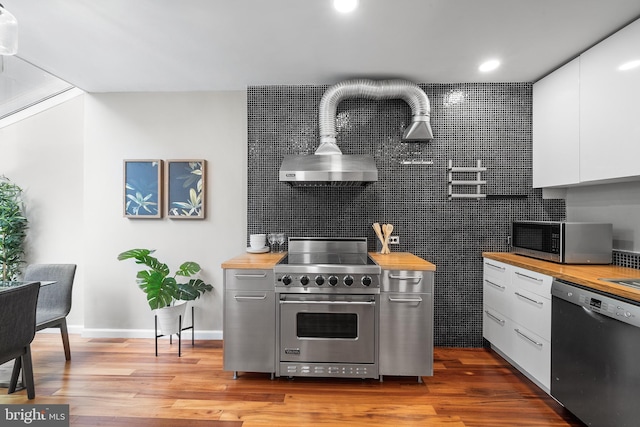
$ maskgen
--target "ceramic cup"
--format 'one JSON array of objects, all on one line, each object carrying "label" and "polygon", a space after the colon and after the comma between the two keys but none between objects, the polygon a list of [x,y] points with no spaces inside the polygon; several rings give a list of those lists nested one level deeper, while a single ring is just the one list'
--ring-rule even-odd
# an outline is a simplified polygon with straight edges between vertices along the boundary
[{"label": "ceramic cup", "polygon": [[250,245],[252,249],[261,249],[265,247],[266,243],[266,234],[251,234],[250,237]]}]

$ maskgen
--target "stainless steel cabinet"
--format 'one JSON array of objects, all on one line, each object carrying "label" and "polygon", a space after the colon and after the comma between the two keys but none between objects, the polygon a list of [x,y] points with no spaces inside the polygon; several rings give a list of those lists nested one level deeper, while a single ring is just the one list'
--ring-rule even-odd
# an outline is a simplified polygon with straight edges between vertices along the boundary
[{"label": "stainless steel cabinet", "polygon": [[425,271],[383,270],[381,279],[379,364],[380,368],[380,380],[385,375],[417,376],[420,383],[423,376],[433,376],[433,272]]},{"label": "stainless steel cabinet", "polygon": [[223,312],[224,370],[233,371],[236,379],[238,371],[255,372],[275,373],[275,304],[274,275],[272,270],[262,270],[226,269],[224,273],[224,307]]}]

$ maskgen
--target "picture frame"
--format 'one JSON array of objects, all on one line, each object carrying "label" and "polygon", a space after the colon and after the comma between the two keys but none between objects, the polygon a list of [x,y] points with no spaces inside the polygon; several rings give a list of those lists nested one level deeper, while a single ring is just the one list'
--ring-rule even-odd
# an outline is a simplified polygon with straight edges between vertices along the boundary
[{"label": "picture frame", "polygon": [[166,160],[166,175],[167,217],[175,219],[205,219],[206,193],[206,160],[202,159],[187,159],[185,160]]},{"label": "picture frame", "polygon": [[124,187],[123,196],[123,209],[124,217],[138,219],[161,218],[163,210],[162,207],[162,188],[163,160],[157,159],[124,159],[123,164]]}]

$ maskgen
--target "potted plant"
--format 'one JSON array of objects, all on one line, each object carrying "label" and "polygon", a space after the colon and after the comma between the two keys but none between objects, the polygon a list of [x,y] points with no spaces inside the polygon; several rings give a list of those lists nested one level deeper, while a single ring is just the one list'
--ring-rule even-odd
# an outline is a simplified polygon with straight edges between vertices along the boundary
[{"label": "potted plant", "polygon": [[22,189],[3,176],[0,179],[0,261],[2,269],[0,272],[0,280],[5,281],[9,281],[16,280],[20,273],[21,266],[24,262],[23,258],[24,254],[24,243],[28,222],[23,213],[23,205],[21,197]]},{"label": "potted plant", "polygon": [[[178,315],[184,316],[187,301],[195,300],[208,291],[213,291],[213,286],[198,278],[191,278],[201,270],[200,265],[194,262],[183,262],[175,273],[171,275],[169,267],[151,255],[156,250],[144,249],[132,249],[118,254],[118,260],[134,259],[136,263],[144,265],[149,268],[137,272],[137,284],[146,295],[149,306],[157,314],[163,334],[170,335],[179,332],[178,321]],[[179,284],[177,277],[182,277],[190,279]]]}]

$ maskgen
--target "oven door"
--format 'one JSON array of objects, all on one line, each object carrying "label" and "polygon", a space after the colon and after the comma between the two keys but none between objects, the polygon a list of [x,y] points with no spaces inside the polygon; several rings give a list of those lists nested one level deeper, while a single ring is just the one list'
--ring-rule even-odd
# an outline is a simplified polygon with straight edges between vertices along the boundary
[{"label": "oven door", "polygon": [[286,362],[347,363],[375,363],[376,353],[376,303],[377,295],[319,294],[280,294],[279,300],[280,348],[280,361]]}]

